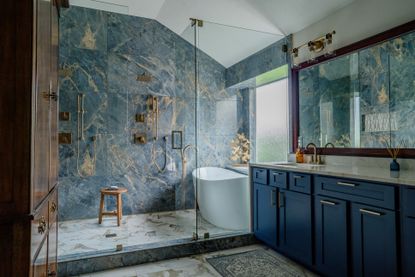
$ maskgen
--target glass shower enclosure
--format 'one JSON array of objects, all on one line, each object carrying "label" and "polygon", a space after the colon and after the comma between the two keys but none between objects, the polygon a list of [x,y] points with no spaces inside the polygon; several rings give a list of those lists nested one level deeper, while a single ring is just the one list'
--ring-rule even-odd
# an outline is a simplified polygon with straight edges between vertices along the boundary
[{"label": "glass shower enclosure", "polygon": [[[155,20],[76,6],[62,12],[60,23],[60,104],[61,118],[58,131],[72,138],[60,146],[59,199],[59,261],[68,261],[82,257],[110,254],[120,250],[127,251],[177,244],[190,241],[234,235],[250,232],[250,202],[246,162],[255,145],[255,87],[268,78],[258,80],[256,68],[267,61],[265,57],[276,54],[269,47],[280,40],[282,36],[192,19],[180,35]],[[119,227],[115,217],[103,217],[102,224],[98,222],[101,190],[112,186],[123,187],[128,191],[121,195],[123,216]],[[104,196],[104,209],[117,210],[116,198]],[[254,56],[264,51],[265,55]]]}]

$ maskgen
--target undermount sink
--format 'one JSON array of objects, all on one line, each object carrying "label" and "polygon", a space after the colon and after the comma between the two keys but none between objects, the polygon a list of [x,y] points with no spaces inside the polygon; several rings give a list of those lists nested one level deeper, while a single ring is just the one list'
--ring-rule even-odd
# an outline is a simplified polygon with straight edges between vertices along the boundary
[{"label": "undermount sink", "polygon": [[278,162],[280,163],[276,163],[273,165],[287,166],[291,167],[308,168],[316,168],[324,166],[324,164],[312,164],[304,163],[286,162]]}]

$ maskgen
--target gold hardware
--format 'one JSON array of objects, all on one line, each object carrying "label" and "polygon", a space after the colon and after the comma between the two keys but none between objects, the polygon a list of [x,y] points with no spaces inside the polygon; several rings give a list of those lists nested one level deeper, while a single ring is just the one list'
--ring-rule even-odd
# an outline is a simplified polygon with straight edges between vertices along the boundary
[{"label": "gold hardware", "polygon": [[337,182],[337,186],[338,185],[350,187],[356,187],[356,184],[343,182]]},{"label": "gold hardware", "polygon": [[39,234],[43,234],[46,230],[46,221],[44,216],[42,216],[39,221],[38,226],[38,232]]},{"label": "gold hardware", "polygon": [[147,82],[145,83],[151,82],[152,78],[152,76],[145,74],[147,73],[142,73],[142,74],[137,76],[136,80],[142,82]]},{"label": "gold hardware", "polygon": [[70,119],[70,112],[59,112],[59,120],[62,121],[69,121]]},{"label": "gold hardware", "polygon": [[203,20],[192,18],[190,18],[191,22],[191,25],[192,27],[196,25],[196,23],[198,27],[203,27],[204,22],[203,21]]},{"label": "gold hardware", "polygon": [[145,114],[136,114],[135,118],[136,122],[140,123],[144,123],[145,121]]},{"label": "gold hardware", "polygon": [[71,144],[72,140],[72,134],[70,133],[59,133],[58,136],[58,143],[61,144]]},{"label": "gold hardware", "polygon": [[320,200],[320,203],[324,205],[328,205],[333,206],[337,205],[337,203],[329,201],[324,200]]},{"label": "gold hardware", "polygon": [[51,213],[54,213],[57,209],[57,204],[54,202],[52,202],[50,210]]},{"label": "gold hardware", "polygon": [[383,214],[379,212],[372,211],[364,209],[360,208],[362,209],[359,209],[359,210],[361,213],[375,216],[382,216]]},{"label": "gold hardware", "polygon": [[147,141],[146,135],[144,134],[134,134],[134,143],[137,144],[145,144]]},{"label": "gold hardware", "polygon": [[303,177],[304,176],[296,175],[295,174],[294,179],[302,179]]},{"label": "gold hardware", "polygon": [[58,97],[56,92],[52,92],[50,93],[46,92],[42,92],[41,94],[43,98],[48,100],[51,99],[55,101],[57,101],[57,99]]},{"label": "gold hardware", "polygon": [[317,38],[301,45],[292,49],[292,53],[293,57],[298,57],[299,52],[299,48],[300,49],[304,47],[307,46],[310,52],[320,53],[325,47],[327,45],[331,44],[333,40],[333,35],[337,33],[334,29],[333,31],[328,33],[323,36]]}]

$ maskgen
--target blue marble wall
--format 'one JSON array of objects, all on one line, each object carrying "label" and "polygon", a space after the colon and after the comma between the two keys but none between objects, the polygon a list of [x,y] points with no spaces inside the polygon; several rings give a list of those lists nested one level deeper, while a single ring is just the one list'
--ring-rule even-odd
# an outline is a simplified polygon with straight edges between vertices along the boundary
[{"label": "blue marble wall", "polygon": [[[385,148],[384,140],[391,141],[393,145],[397,145],[403,140],[408,148],[415,148],[415,127],[412,123],[415,119],[414,113],[415,107],[415,31],[345,56],[311,67],[301,70],[299,74],[300,112],[300,133],[305,143],[314,142],[322,146],[327,142],[331,142],[340,147]],[[359,109],[359,118],[354,118],[352,107]],[[352,130],[356,121],[360,122],[360,130]],[[322,107],[326,102],[332,105],[331,111],[326,107]],[[359,105],[350,103],[355,98]],[[329,120],[322,118],[329,113]],[[327,131],[322,131],[324,124]]]},{"label": "blue marble wall", "polygon": [[291,63],[291,56],[282,50],[285,44],[290,50],[292,46],[292,36],[290,35],[285,37],[263,49],[255,53],[243,60],[237,63],[226,69],[226,87],[230,87],[246,81],[259,75],[279,67],[283,65]]},{"label": "blue marble wall", "polygon": [[[60,219],[64,220],[96,217],[98,212],[99,190],[110,185],[125,186],[129,192],[123,196],[123,213],[128,214],[194,208],[194,195],[191,172],[196,166],[195,153],[190,150],[185,183],[181,182],[181,166],[180,151],[171,149],[171,130],[183,130],[185,144],[196,144],[196,133],[198,137],[197,144],[199,148],[198,166],[224,166],[230,162],[230,142],[241,128],[243,119],[239,115],[244,105],[242,94],[237,90],[225,89],[225,68],[203,52],[198,51],[199,73],[198,77],[199,95],[195,95],[194,70],[194,47],[164,26],[154,20],[77,7],[63,10],[60,25],[60,111],[71,112],[71,121],[60,121],[60,132],[72,132],[72,144],[60,146]],[[148,95],[156,95],[160,103],[159,138],[152,142],[151,120],[147,119],[146,123],[136,123],[135,114],[146,113],[146,100]],[[77,140],[78,113],[77,98],[79,94],[85,94],[84,140]],[[163,164],[163,136],[167,136],[167,170],[160,174],[154,163]],[[137,133],[146,133],[149,141],[146,145],[133,144],[133,136]],[[137,82],[137,76],[144,73],[153,78],[150,82]],[[113,200],[108,200],[108,206],[114,205]],[[196,117],[195,108],[199,111]]]},{"label": "blue marble wall", "polygon": [[[72,6],[62,12],[60,23],[60,111],[71,113],[70,121],[60,121],[59,131],[72,133],[72,144],[60,144],[60,220],[98,217],[99,189],[112,185],[127,187],[128,193],[123,195],[123,214],[131,214],[194,208],[194,189],[190,172],[197,166],[224,166],[234,162],[229,159],[231,154],[230,143],[238,132],[249,133],[249,90],[227,86],[227,79],[232,75],[221,65],[202,51],[197,50],[198,74],[198,95],[195,91],[195,73],[194,46],[155,20]],[[159,137],[156,141],[152,140],[152,121],[148,116],[145,123],[135,122],[135,114],[147,113],[146,99],[150,95],[157,96],[160,103]],[[197,159],[194,150],[189,150],[185,182],[181,181],[182,164],[179,151],[171,148],[171,130],[183,130],[184,144],[196,144],[199,149]],[[78,140],[78,108],[77,103],[79,93],[84,95],[85,104],[83,140]],[[261,62],[254,64],[261,71],[286,62],[278,55],[278,62],[268,63],[262,55],[275,54],[273,49],[260,52]],[[163,136],[167,136],[167,167],[163,174],[159,172],[155,164],[163,164]],[[149,141],[145,145],[133,144],[134,134],[146,134]],[[236,69],[233,82],[249,76]],[[152,77],[150,82],[137,81],[137,76],[144,74]],[[110,208],[115,204],[111,198],[107,203]],[[252,64],[251,56],[245,64]]]}]

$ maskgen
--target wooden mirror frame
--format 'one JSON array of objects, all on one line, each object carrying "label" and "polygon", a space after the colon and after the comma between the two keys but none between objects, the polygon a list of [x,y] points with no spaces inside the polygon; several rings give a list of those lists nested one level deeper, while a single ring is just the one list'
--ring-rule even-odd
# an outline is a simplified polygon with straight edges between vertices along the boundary
[{"label": "wooden mirror frame", "polygon": [[[415,20],[409,22],[386,31],[362,40],[341,48],[334,51],[335,55],[329,56],[322,55],[318,57],[312,62],[307,61],[300,64],[296,67],[291,69],[292,103],[291,102],[292,120],[292,152],[293,154],[298,147],[299,125],[299,78],[298,80],[299,71],[308,67],[334,59],[378,44],[385,41],[398,37],[410,32],[415,31]],[[320,155],[331,155],[354,156],[383,157],[388,157],[390,156],[385,148],[324,148],[318,147],[318,151]],[[415,148],[406,148],[401,150],[399,156],[401,158],[415,158]],[[305,153],[309,153],[307,149]]]}]

